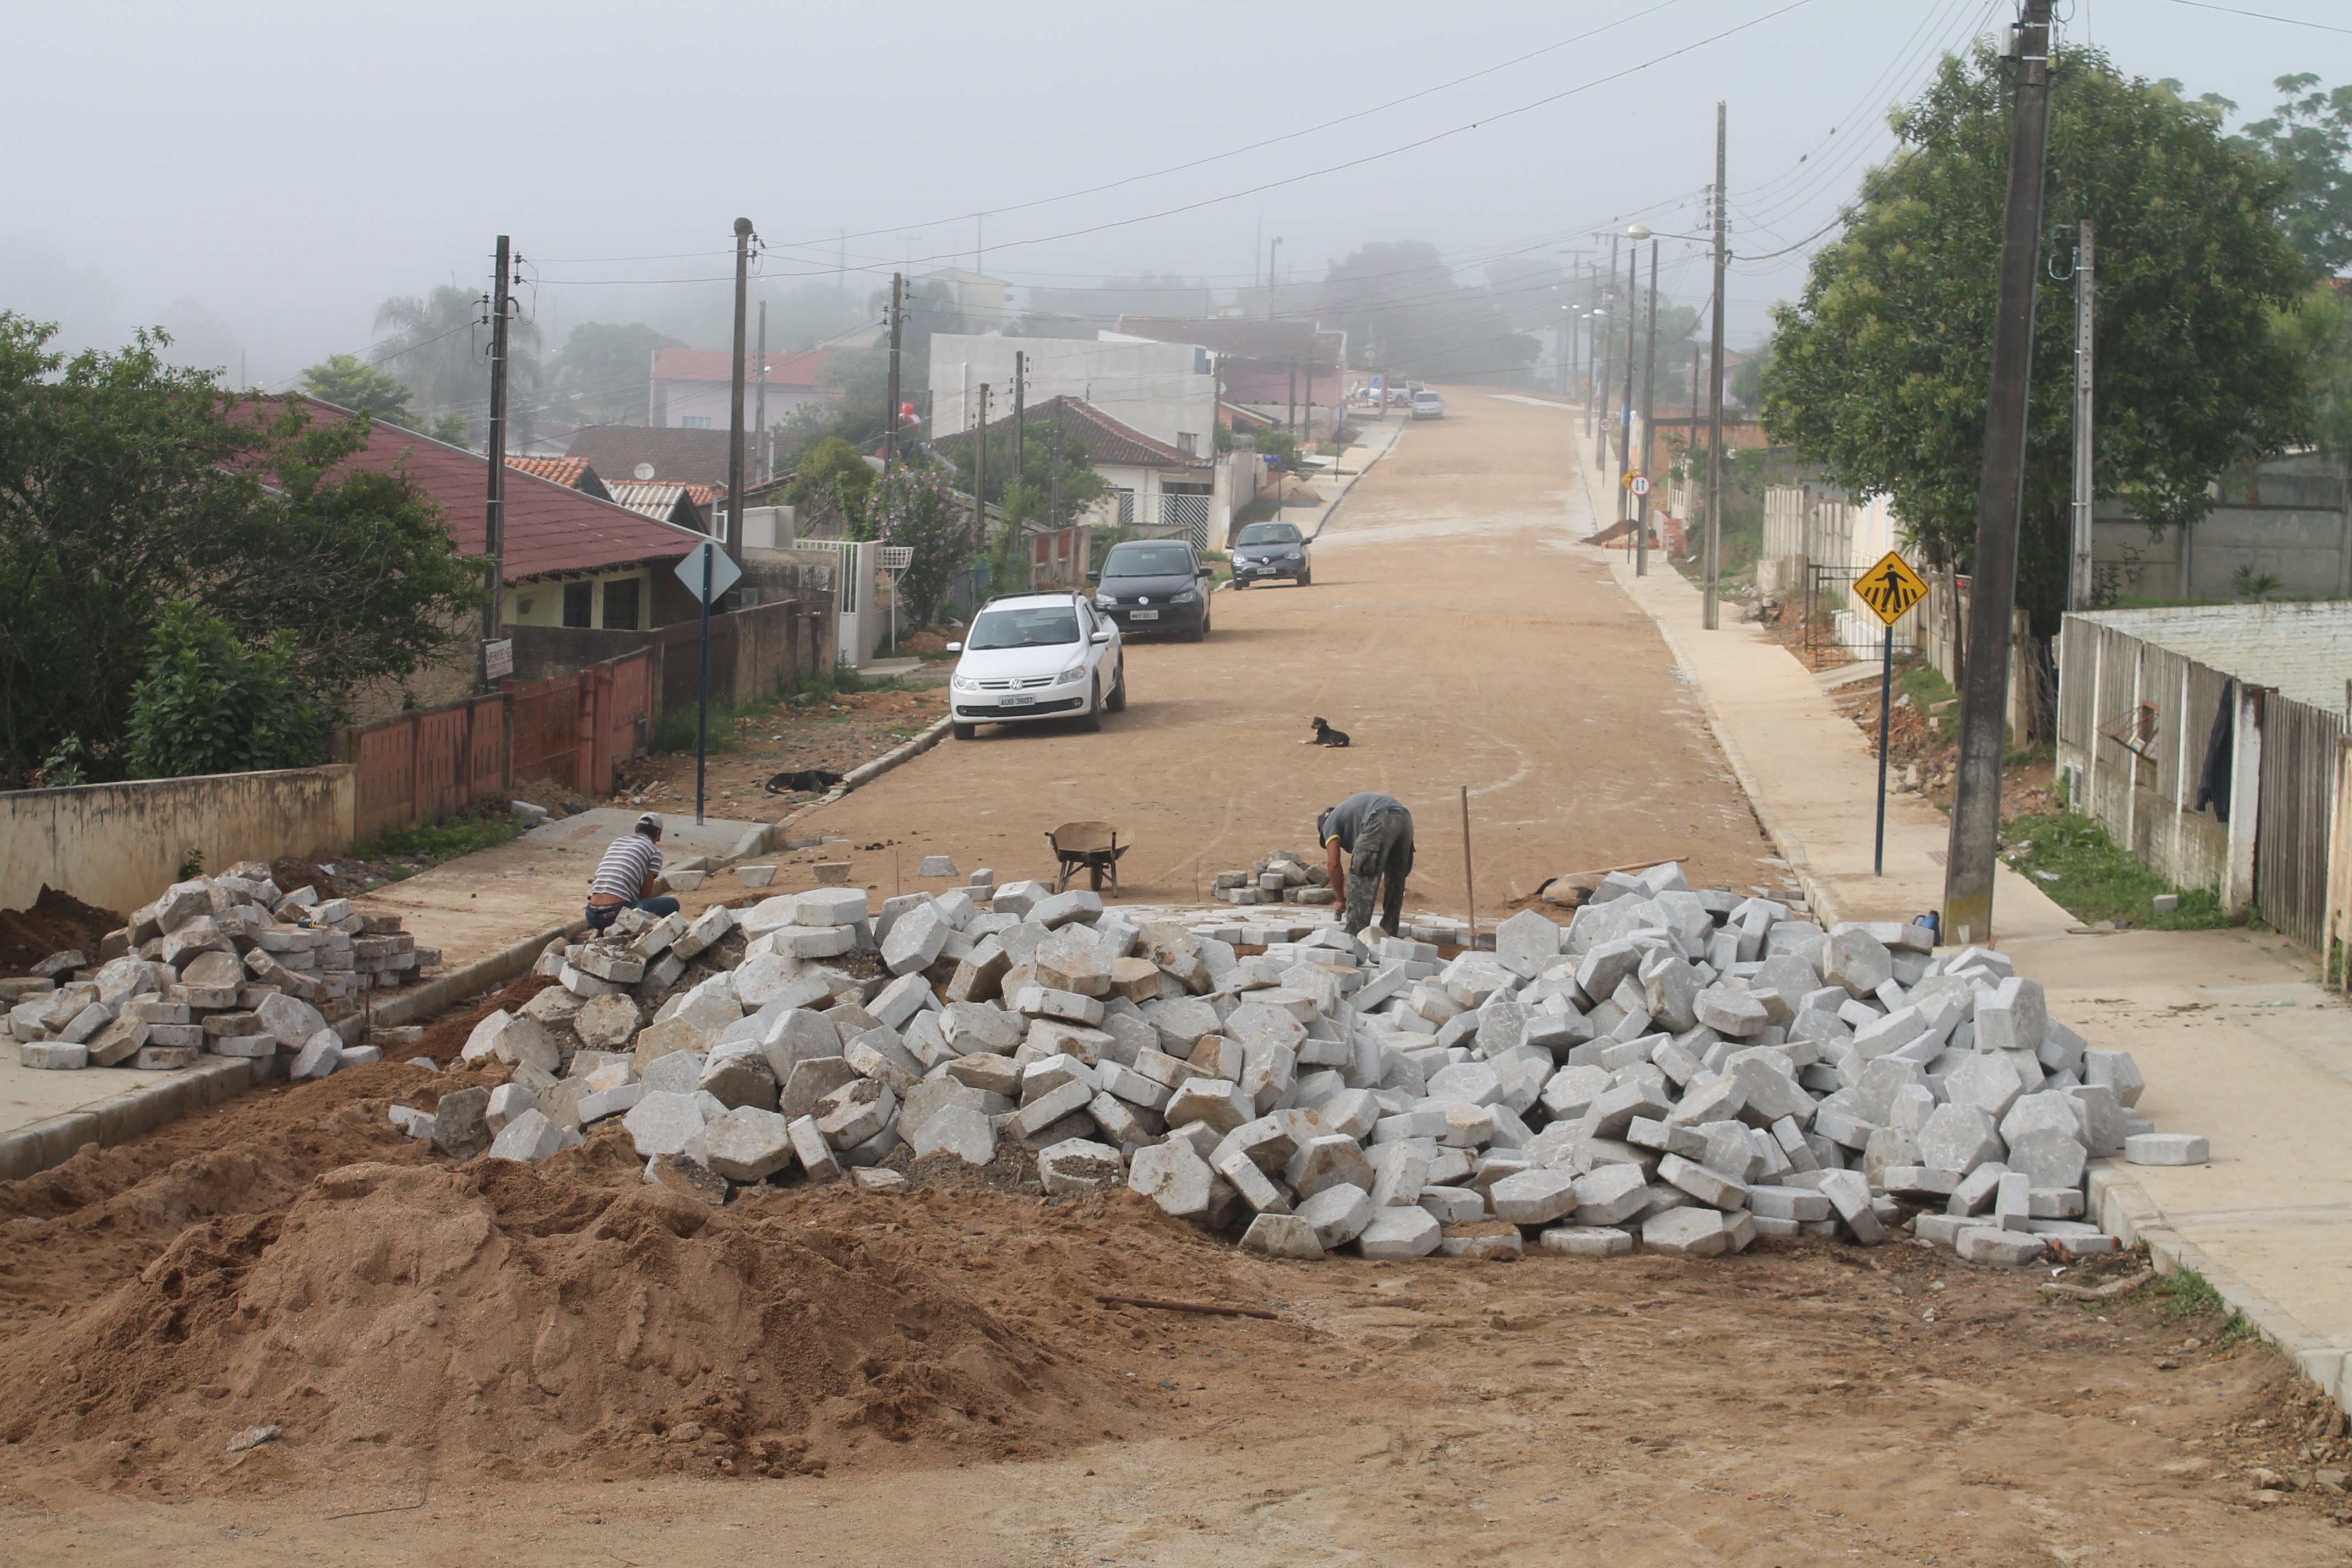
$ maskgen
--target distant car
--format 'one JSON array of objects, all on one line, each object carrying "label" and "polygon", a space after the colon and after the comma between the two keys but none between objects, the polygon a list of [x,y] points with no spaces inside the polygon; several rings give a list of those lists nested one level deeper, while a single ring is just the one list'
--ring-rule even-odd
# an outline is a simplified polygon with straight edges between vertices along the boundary
[{"label": "distant car", "polygon": [[1416,419],[1444,417],[1445,410],[1443,396],[1433,389],[1423,389],[1414,392],[1412,403],[1412,416]]},{"label": "distant car", "polygon": [[1276,521],[1245,525],[1234,542],[1232,558],[1234,588],[1240,590],[1258,582],[1284,577],[1301,586],[1311,584],[1311,548],[1294,523]]},{"label": "distant car", "polygon": [[1413,394],[1410,387],[1392,387],[1388,394],[1388,403],[1391,407],[1410,407]]},{"label": "distant car", "polygon": [[1130,540],[1115,544],[1104,558],[1093,603],[1096,610],[1125,632],[1176,632],[1199,642],[1211,631],[1211,606],[1205,581],[1212,573],[1184,540]]},{"label": "distant car", "polygon": [[988,602],[973,618],[963,641],[949,644],[947,651],[961,656],[950,682],[952,732],[957,740],[972,740],[981,723],[1017,723],[1037,720],[1078,717],[1087,731],[1099,731],[1103,713],[1122,711],[1126,705],[1122,644],[1118,627],[1098,616],[1084,595],[1067,590],[1000,596]]}]

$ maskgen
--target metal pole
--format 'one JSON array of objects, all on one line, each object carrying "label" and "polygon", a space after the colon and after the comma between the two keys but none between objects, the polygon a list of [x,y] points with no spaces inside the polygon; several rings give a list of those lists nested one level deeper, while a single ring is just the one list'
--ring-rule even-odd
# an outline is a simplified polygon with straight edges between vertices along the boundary
[{"label": "metal pole", "polygon": [[2068,606],[2076,612],[2093,608],[2095,584],[2094,577],[2095,424],[2094,339],[2095,279],[2095,224],[2087,218],[2079,223],[2079,254],[2074,276],[2076,312],[2072,552]]},{"label": "metal pole", "polygon": [[1719,586],[1722,468],[1722,395],[1725,328],[1726,105],[1718,101],[1717,165],[1713,196],[1713,290],[1710,369],[1708,486],[1703,565],[1703,628],[1710,630],[1720,628]]},{"label": "metal pole", "polygon": [[1883,651],[1882,700],[1878,742],[1878,780],[1874,876],[1883,876],[1891,696],[1892,624],[1885,627]]},{"label": "metal pole", "polygon": [[1633,382],[1633,331],[1640,293],[1638,282],[1639,256],[1637,250],[1627,255],[1626,312],[1626,346],[1623,384],[1619,417],[1619,495],[1618,518],[1622,522],[1630,511],[1631,494],[1625,481],[1631,471],[1631,435]]},{"label": "metal pole", "polygon": [[1013,397],[1014,401],[1013,426],[1014,446],[1009,482],[1023,483],[1025,473],[1025,350],[1015,353]]},{"label": "metal pole", "polygon": [[1963,945],[1992,941],[1992,900],[2000,811],[2000,788],[2006,742],[2006,707],[2029,403],[2033,308],[2040,244],[2050,92],[2048,46],[2052,0],[2027,0],[2015,37],[2018,45],[2012,132],[1986,423],[1960,713],[1957,787],[1951,818],[1942,924],[1943,940]]},{"label": "metal pole", "polygon": [[[1609,273],[1610,284],[1595,309],[1602,313],[1596,316],[1601,336],[1601,374],[1594,384],[1588,403],[1597,405],[1599,398],[1606,395],[1613,367],[1615,316],[1606,311],[1606,293],[1613,290],[1618,250],[1617,237],[1612,236]],[[1594,458],[1596,468],[1605,464],[1607,439],[1606,421],[1604,417],[1597,422],[1602,426],[1598,432]]]},{"label": "metal pole", "polygon": [[[1639,469],[1654,490],[1657,481],[1653,470],[1655,445],[1654,431],[1657,299],[1658,240],[1652,240],[1648,314],[1643,384],[1643,426],[1644,437],[1643,461]],[[1646,575],[1648,562],[1647,514],[1651,504],[1648,493],[1633,498],[1635,530],[1636,575]]]},{"label": "metal pole", "polygon": [[500,235],[496,241],[491,309],[490,394],[488,423],[488,456],[485,521],[485,548],[488,591],[483,613],[482,689],[488,692],[496,685],[488,674],[488,644],[499,638],[503,622],[503,567],[505,537],[503,526],[503,489],[509,334],[510,251],[509,237]]},{"label": "metal pole", "polygon": [[985,545],[987,534],[987,522],[985,502],[985,476],[988,436],[987,424],[987,408],[990,396],[990,384],[980,384],[978,405],[979,423],[976,434],[974,500],[974,536]]},{"label": "metal pole", "polygon": [[755,425],[755,442],[760,477],[762,482],[772,476],[772,466],[769,457],[765,415],[765,396],[768,371],[768,358],[766,347],[766,302],[763,299],[759,307],[757,359],[758,368]]},{"label": "metal pole", "polygon": [[903,322],[903,274],[893,273],[889,315],[889,338],[884,445],[885,476],[894,470],[897,461],[900,401],[900,363]]},{"label": "metal pole", "polygon": [[740,216],[735,222],[736,257],[730,396],[728,501],[729,520],[724,542],[730,559],[740,566],[745,458],[745,370],[749,243],[753,231],[750,219]]},{"label": "metal pole", "polygon": [[1060,510],[1064,398],[1057,397],[1054,402],[1052,459],[1050,468],[1050,489],[1048,526],[1056,529],[1062,526]]},{"label": "metal pole", "polygon": [[697,547],[702,557],[702,574],[698,685],[696,823],[700,826],[705,818],[709,679],[709,623],[712,576],[716,550],[709,542]]},{"label": "metal pole", "polygon": [[1477,945],[1477,927],[1475,891],[1475,874],[1473,867],[1467,784],[1461,786],[1461,810],[1465,857],[1465,895],[1467,902],[1468,937],[1466,947],[1475,951]]}]

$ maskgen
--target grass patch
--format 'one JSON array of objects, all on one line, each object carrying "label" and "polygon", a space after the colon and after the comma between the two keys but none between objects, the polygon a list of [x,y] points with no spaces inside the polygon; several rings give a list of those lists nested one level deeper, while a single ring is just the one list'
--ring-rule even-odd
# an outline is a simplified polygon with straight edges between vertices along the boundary
[{"label": "grass patch", "polygon": [[373,843],[355,847],[359,857],[363,859],[425,858],[436,865],[511,840],[524,831],[509,814],[454,816],[428,826],[384,829]]},{"label": "grass patch", "polygon": [[1930,666],[1923,665],[1896,678],[1897,695],[1909,697],[1913,704],[1923,715],[1927,714],[1935,704],[1954,700],[1957,694],[1941,674]]},{"label": "grass patch", "polygon": [[2172,1321],[2187,1321],[2221,1317],[2225,1320],[2214,1337],[2214,1349],[2224,1349],[2260,1338],[2252,1322],[2229,1305],[2213,1286],[2198,1270],[2183,1268],[2148,1287],[2149,1302],[2159,1316]]},{"label": "grass patch", "polygon": [[[774,699],[739,706],[715,702],[709,707],[706,750],[709,752],[733,752],[741,744],[738,720],[772,715],[776,705]],[[647,750],[656,752],[692,752],[697,746],[698,705],[688,703],[662,710],[653,726]]]},{"label": "grass patch", "polygon": [[[2211,890],[2177,890],[2113,844],[2104,828],[2088,817],[2072,812],[2016,818],[2004,826],[2004,838],[2013,845],[2002,857],[2014,868],[2034,879],[2055,901],[2084,922],[2110,920],[2164,930],[2211,929],[2234,924]],[[2152,903],[2157,895],[2178,891],[2179,908],[2159,915]]]}]

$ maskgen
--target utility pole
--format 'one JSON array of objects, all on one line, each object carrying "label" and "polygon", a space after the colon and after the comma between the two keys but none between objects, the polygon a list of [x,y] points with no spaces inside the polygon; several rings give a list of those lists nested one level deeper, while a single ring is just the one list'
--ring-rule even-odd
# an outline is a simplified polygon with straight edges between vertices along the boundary
[{"label": "utility pole", "polygon": [[2049,40],[2052,0],[2025,0],[2016,40],[2012,130],[1983,453],[1960,712],[1957,784],[1949,833],[1941,940],[1961,945],[1991,942],[2001,771],[2006,743],[2006,707],[2029,402],[2032,321],[2040,244],[2050,96]]},{"label": "utility pole", "polygon": [[2094,597],[2095,404],[2094,390],[2094,332],[2095,281],[2095,224],[2086,217],[2079,222],[2079,247],[2074,275],[2076,313],[2072,552],[2068,607],[2077,612],[2092,609]]},{"label": "utility pole", "polygon": [[988,435],[987,413],[991,386],[984,383],[980,384],[978,404],[979,420],[976,436],[974,500],[974,537],[986,543],[985,477]]},{"label": "utility pole", "polygon": [[1633,383],[1633,336],[1640,294],[1638,283],[1638,249],[1628,253],[1625,302],[1626,344],[1622,395],[1620,406],[1619,518],[1622,521],[1631,513],[1631,494],[1625,481],[1631,470],[1631,436]]},{"label": "utility pole", "polygon": [[[1601,349],[1601,373],[1588,395],[1588,408],[1597,406],[1599,398],[1606,395],[1612,374],[1615,347],[1614,316],[1606,312],[1606,296],[1614,290],[1618,245],[1617,237],[1612,236],[1609,270],[1610,287],[1601,291],[1601,300],[1596,307],[1597,330],[1602,333]],[[1594,460],[1597,468],[1605,463],[1607,440],[1606,416],[1598,421],[1601,427],[1597,434]]]},{"label": "utility pole", "polygon": [[1288,387],[1286,411],[1286,426],[1296,441],[1297,437],[1297,365],[1295,358],[1288,366]]},{"label": "utility pole", "polygon": [[900,416],[900,364],[903,322],[903,274],[894,272],[888,317],[889,331],[884,461],[886,476],[896,468]]},{"label": "utility pole", "polygon": [[502,234],[496,238],[491,313],[490,383],[488,443],[488,456],[485,521],[485,544],[488,593],[483,613],[482,688],[487,692],[497,689],[491,671],[489,644],[501,639],[503,626],[504,498],[506,416],[510,300],[510,240]]},{"label": "utility pole", "polygon": [[1013,427],[1014,438],[1013,456],[1010,477],[1011,482],[1020,482],[1025,472],[1025,351],[1017,351],[1015,356],[1013,396],[1014,402]]},{"label": "utility pole", "polygon": [[750,219],[739,216],[734,225],[736,249],[730,402],[728,500],[729,518],[724,542],[730,560],[740,568],[741,562],[742,519],[745,470],[745,370],[749,246],[754,230]]},{"label": "utility pole", "polygon": [[758,373],[755,425],[759,470],[762,483],[772,476],[772,463],[768,449],[765,416],[765,394],[768,373],[768,358],[766,347],[766,302],[763,299],[759,307],[758,346]]},{"label": "utility pole", "polygon": [[1270,320],[1274,317],[1276,287],[1275,279],[1276,262],[1280,247],[1284,242],[1283,237],[1277,236],[1272,241],[1268,254],[1265,287],[1265,317]]},{"label": "utility pole", "polygon": [[1717,137],[1716,178],[1712,193],[1713,246],[1713,289],[1710,363],[1708,489],[1704,549],[1703,629],[1720,628],[1719,588],[1722,473],[1722,402],[1725,326],[1726,105],[1717,102]]},{"label": "utility pole", "polygon": [[[1658,241],[1652,239],[1651,249],[1649,301],[1643,387],[1643,461],[1639,469],[1654,489],[1655,475],[1651,472],[1655,446],[1654,432],[1657,302]],[[1648,493],[1633,498],[1635,530],[1636,575],[1646,575],[1648,562],[1647,514],[1651,504]]]},{"label": "utility pole", "polygon": [[1047,523],[1050,529],[1061,528],[1060,506],[1063,437],[1063,416],[1066,399],[1057,396],[1054,401],[1052,433],[1053,446],[1050,470],[1050,490]]}]

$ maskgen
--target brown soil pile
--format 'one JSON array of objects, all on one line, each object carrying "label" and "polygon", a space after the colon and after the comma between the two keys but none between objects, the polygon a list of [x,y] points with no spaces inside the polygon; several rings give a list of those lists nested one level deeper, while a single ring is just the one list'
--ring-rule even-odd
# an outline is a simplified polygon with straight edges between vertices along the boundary
[{"label": "brown soil pile", "polygon": [[32,965],[59,952],[76,948],[95,963],[101,938],[127,923],[122,914],[88,905],[69,894],[44,885],[31,908],[19,910],[0,910],[0,974],[22,974]]},{"label": "brown soil pile", "polygon": [[[619,1128],[538,1166],[440,1161],[384,1121],[390,1098],[428,1106],[440,1090],[487,1079],[384,1064],[237,1102],[0,1190],[0,1436],[25,1460],[66,1468],[92,1485],[177,1495],[289,1477],[415,1479],[476,1469],[516,1474],[586,1463],[601,1473],[785,1474],[884,1454],[983,1458],[1042,1453],[1129,1426],[1142,1391],[1118,1363],[1096,1291],[1255,1301],[1234,1254],[1126,1194],[1080,1204],[980,1190],[769,1189],[718,1211],[647,1184]],[[275,1424],[284,1436],[239,1456],[225,1452],[234,1433]]]}]

